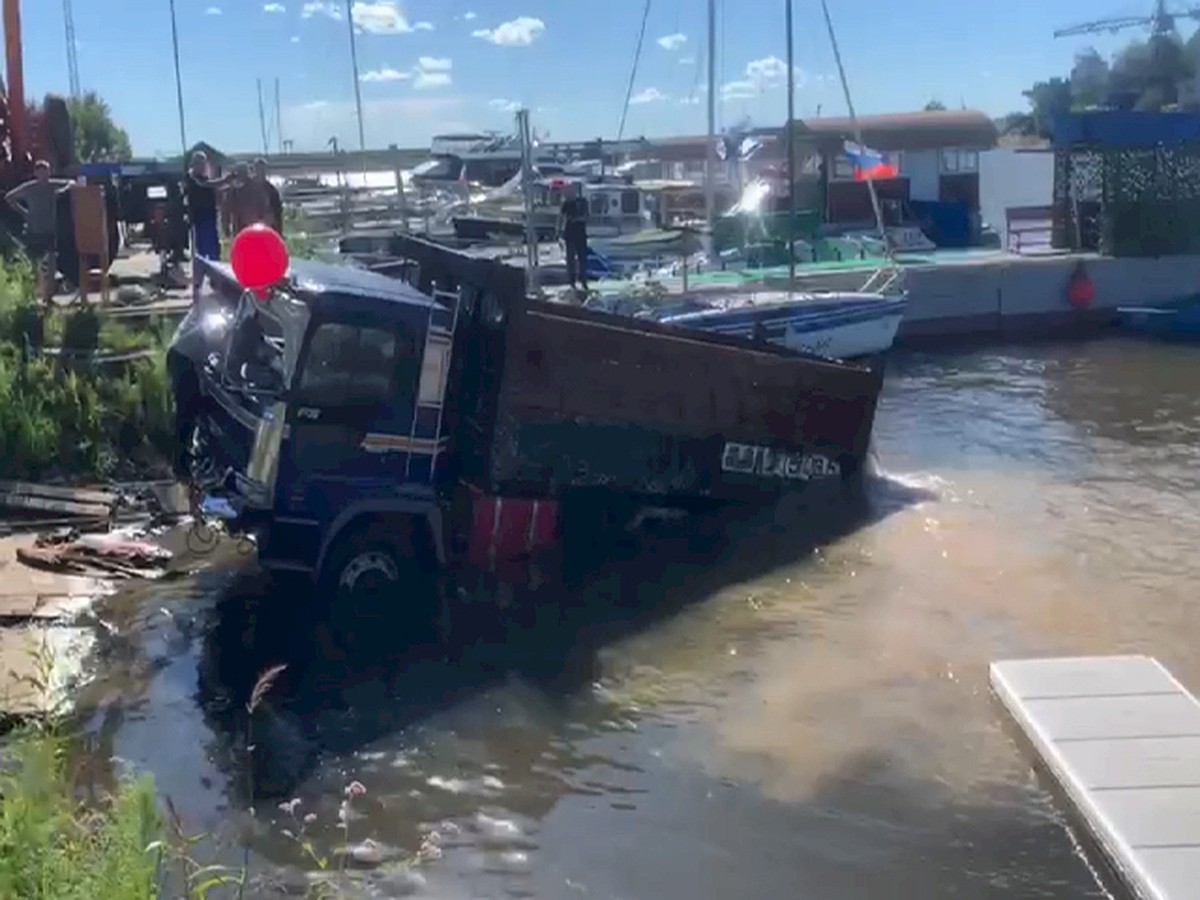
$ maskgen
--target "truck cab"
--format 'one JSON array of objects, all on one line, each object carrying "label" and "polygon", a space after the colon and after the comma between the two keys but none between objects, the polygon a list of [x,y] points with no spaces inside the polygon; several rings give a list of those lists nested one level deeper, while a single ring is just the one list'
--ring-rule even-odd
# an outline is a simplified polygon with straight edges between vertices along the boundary
[{"label": "truck cab", "polygon": [[167,356],[176,396],[183,473],[203,495],[203,512],[226,519],[233,530],[255,536],[260,562],[269,569],[304,573],[334,592],[385,589],[413,576],[431,576],[445,558],[446,541],[438,492],[448,470],[444,407],[456,305],[454,295],[425,296],[407,284],[368,271],[297,260],[287,280],[261,295],[239,289],[230,270],[218,263],[208,266],[216,292],[199,298],[177,332]]}]

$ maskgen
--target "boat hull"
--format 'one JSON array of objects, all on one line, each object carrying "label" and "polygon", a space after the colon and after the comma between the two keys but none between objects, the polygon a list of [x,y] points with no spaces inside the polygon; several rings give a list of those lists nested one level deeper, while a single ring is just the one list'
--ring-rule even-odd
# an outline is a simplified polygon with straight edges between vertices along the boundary
[{"label": "boat hull", "polygon": [[1118,309],[1118,319],[1120,327],[1128,332],[1165,340],[1188,342],[1200,342],[1200,303],[1193,301],[1186,304],[1164,307],[1127,307]]},{"label": "boat hull", "polygon": [[905,301],[868,294],[833,295],[828,298],[807,298],[785,303],[756,305],[723,310],[709,310],[665,317],[662,321],[727,335],[768,341],[793,350],[829,358],[850,360],[876,356],[889,350],[893,345],[905,311]]}]

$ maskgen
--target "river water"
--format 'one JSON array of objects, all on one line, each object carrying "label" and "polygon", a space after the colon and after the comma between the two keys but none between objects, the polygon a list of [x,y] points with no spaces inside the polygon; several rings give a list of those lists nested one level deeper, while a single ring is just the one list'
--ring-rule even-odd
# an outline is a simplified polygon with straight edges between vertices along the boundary
[{"label": "river water", "polygon": [[[313,651],[312,629],[296,627],[296,591],[256,598],[257,577],[219,565],[182,584],[150,586],[113,604],[97,679],[84,698],[99,753],[150,769],[190,831],[217,834],[216,853],[240,862],[239,841],[249,840],[257,896],[304,885],[314,866],[282,830],[304,828],[317,856],[330,858],[347,833],[357,852],[342,881],[350,896],[668,898],[997,898],[1106,896],[1072,838],[1069,822],[1035,776],[987,688],[987,662],[1010,655],[1133,652],[1156,654],[1190,686],[1200,686],[1195,590],[1200,540],[1200,353],[1192,349],[1114,340],[895,357],[874,431],[878,470],[862,509],[769,514],[736,530],[736,543],[703,560],[663,537],[639,555],[619,553],[584,586],[503,627],[488,622],[448,648],[401,650],[418,639],[404,625],[378,629],[341,653]],[[255,674],[275,662],[290,663],[254,720],[254,763],[241,748],[242,710]],[[345,786],[356,779],[367,791],[351,803],[344,834],[337,817]],[[295,821],[277,805],[291,796],[300,800]],[[251,815],[246,798],[250,779],[260,797]]]}]

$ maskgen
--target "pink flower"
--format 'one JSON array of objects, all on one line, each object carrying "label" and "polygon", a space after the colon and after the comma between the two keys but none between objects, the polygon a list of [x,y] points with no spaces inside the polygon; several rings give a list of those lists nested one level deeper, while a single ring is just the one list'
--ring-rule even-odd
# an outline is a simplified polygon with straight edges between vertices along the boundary
[{"label": "pink flower", "polygon": [[304,816],[303,821],[306,824],[310,824],[316,821],[317,817],[316,813],[309,813]]},{"label": "pink flower", "polygon": [[346,786],[345,791],[346,796],[351,799],[357,798],[366,794],[366,788],[358,781],[356,780],[351,782]]},{"label": "pink flower", "polygon": [[298,808],[301,804],[301,798],[295,798],[289,801],[280,803],[277,807],[283,812],[294,817]]}]

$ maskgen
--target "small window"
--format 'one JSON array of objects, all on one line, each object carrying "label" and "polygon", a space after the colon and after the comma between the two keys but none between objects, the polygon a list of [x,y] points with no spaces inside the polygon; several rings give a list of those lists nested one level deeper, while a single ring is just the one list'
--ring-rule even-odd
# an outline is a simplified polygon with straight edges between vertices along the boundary
[{"label": "small window", "polygon": [[605,216],[608,212],[608,195],[605,193],[596,193],[591,195],[589,206],[590,214],[598,216]]},{"label": "small window", "polygon": [[959,154],[956,148],[942,151],[942,172],[952,174],[958,173],[959,169]]},{"label": "small window", "polygon": [[640,195],[638,191],[634,190],[629,190],[621,192],[621,212],[624,214],[638,214],[641,210]]},{"label": "small window", "polygon": [[381,329],[337,323],[320,325],[311,337],[298,392],[303,402],[317,406],[365,405],[387,401],[390,397],[396,365],[396,339],[393,333]]},{"label": "small window", "polygon": [[978,170],[978,164],[979,160],[977,151],[962,151],[960,154],[960,170],[964,172],[974,172]]},{"label": "small window", "polygon": [[427,341],[423,362],[419,388],[419,403],[423,405],[434,405],[442,403],[444,397],[449,368],[451,346],[448,341],[431,338]]}]

